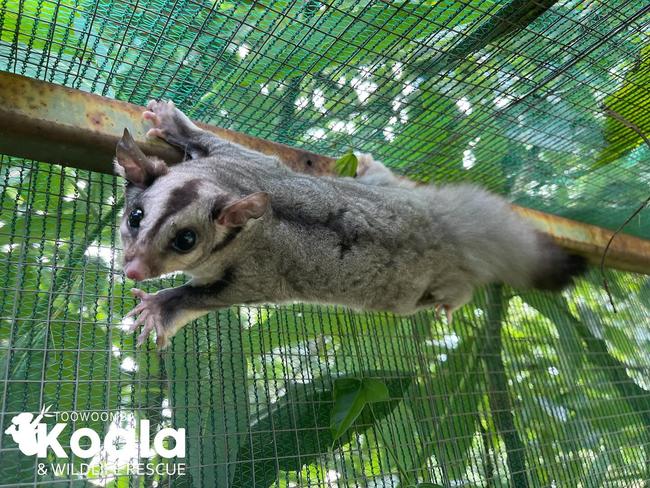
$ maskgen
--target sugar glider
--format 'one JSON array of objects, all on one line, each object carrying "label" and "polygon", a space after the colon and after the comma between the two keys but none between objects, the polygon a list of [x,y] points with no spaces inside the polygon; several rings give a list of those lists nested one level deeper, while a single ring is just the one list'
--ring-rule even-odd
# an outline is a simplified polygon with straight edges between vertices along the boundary
[{"label": "sugar glider", "polygon": [[190,321],[215,309],[238,304],[280,303],[297,301],[341,305],[355,309],[409,314],[427,308],[444,309],[448,315],[471,299],[475,287],[499,281],[522,289],[561,290],[586,268],[584,258],[569,254],[521,219],[503,198],[470,184],[417,186],[393,175],[383,164],[361,154],[357,178],[317,177],[292,171],[275,158],[246,149],[199,128],[171,102],[151,101],[142,116],[154,125],[147,133],[182,149],[190,159],[173,166],[142,153],[126,130],[116,149],[115,170],[127,180],[125,210],[120,229],[124,253],[124,271],[128,278],[139,281],[182,270],[190,279],[185,285],[151,294],[133,289],[140,302],[128,315],[135,317],[133,329],[143,326],[138,342],[142,343],[155,328],[159,348],[165,348],[176,332]]}]

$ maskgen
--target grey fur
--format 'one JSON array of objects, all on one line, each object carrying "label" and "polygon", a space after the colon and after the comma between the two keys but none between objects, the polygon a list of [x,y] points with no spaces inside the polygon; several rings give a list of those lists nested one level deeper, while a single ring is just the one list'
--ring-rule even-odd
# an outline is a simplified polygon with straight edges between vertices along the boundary
[{"label": "grey fur", "polygon": [[[133,312],[145,326],[141,340],[155,327],[160,347],[166,346],[170,337],[188,320],[216,308],[243,303],[279,303],[295,301],[344,305],[359,310],[376,310],[407,314],[435,305],[454,310],[469,301],[476,286],[501,281],[520,288],[531,288],[546,274],[555,273],[546,263],[548,256],[560,261],[568,255],[525,223],[502,198],[473,185],[418,186],[395,177],[387,168],[367,155],[361,155],[358,178],[315,177],[291,171],[275,159],[228,142],[198,128],[169,102],[151,102],[144,117],[155,122],[151,134],[186,149],[188,154],[200,157],[173,166],[142,191],[128,190],[125,217],[135,205],[144,209],[145,217],[135,236],[124,220],[121,229],[126,259],[145,258],[153,276],[180,270],[192,278],[188,285],[153,295],[141,294],[142,302]],[[260,218],[252,218],[241,228],[229,228],[218,224],[216,219],[226,204],[258,192],[270,196],[270,205]],[[196,230],[199,236],[198,248],[187,254],[177,254],[168,246],[175,232],[187,226]],[[178,205],[173,201],[180,188],[185,188],[193,181],[192,204]]]}]

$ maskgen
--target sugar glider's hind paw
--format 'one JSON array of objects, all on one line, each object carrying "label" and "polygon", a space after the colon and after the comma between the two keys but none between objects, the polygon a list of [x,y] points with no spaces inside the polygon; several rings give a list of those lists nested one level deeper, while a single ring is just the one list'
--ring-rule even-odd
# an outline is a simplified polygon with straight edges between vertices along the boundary
[{"label": "sugar glider's hind paw", "polygon": [[434,311],[436,319],[438,319],[441,310],[444,311],[447,320],[447,324],[450,325],[452,324],[453,312],[452,308],[448,305],[436,304],[434,307]]},{"label": "sugar glider's hind paw", "polygon": [[140,303],[125,316],[125,318],[134,317],[136,321],[130,326],[130,331],[133,332],[141,325],[143,326],[137,340],[137,346],[143,345],[146,341],[151,332],[155,329],[156,333],[156,343],[159,350],[165,349],[169,344],[169,340],[171,336],[168,332],[169,328],[165,324],[165,319],[162,308],[155,294],[150,294],[136,288],[130,290],[134,296],[140,299]]},{"label": "sugar glider's hind paw", "polygon": [[150,100],[147,105],[147,109],[142,113],[143,119],[151,121],[154,127],[147,132],[147,136],[160,138],[173,145],[183,148],[187,147],[194,132],[200,130],[185,114],[176,107],[173,101],[162,101]]}]

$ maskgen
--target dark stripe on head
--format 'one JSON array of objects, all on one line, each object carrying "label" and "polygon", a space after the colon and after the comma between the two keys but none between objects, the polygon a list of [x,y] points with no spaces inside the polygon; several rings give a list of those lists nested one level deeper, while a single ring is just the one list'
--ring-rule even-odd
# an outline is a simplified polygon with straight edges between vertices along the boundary
[{"label": "dark stripe on head", "polygon": [[198,188],[202,180],[198,179],[192,179],[171,191],[164,210],[162,214],[151,228],[148,234],[150,236],[156,235],[167,220],[173,215],[179,212],[198,199]]},{"label": "dark stripe on head", "polygon": [[211,252],[214,253],[222,250],[230,244],[237,236],[243,229],[243,227],[233,227],[235,228],[230,228],[224,237],[224,239],[216,244],[213,248]]},{"label": "dark stripe on head", "polygon": [[197,292],[202,293],[207,293],[210,297],[214,297],[219,294],[234,282],[235,276],[235,268],[231,266],[225,269],[223,274],[221,278],[214,282],[197,288]]},{"label": "dark stripe on head", "polygon": [[223,209],[227,206],[231,199],[228,195],[222,194],[216,197],[211,210],[211,216],[213,220],[216,220],[220,215]]}]

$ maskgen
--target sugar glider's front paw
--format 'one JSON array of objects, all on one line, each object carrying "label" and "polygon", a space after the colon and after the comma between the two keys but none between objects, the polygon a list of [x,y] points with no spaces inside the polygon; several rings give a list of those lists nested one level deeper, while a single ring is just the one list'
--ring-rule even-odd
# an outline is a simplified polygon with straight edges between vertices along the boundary
[{"label": "sugar glider's front paw", "polygon": [[169,314],[166,313],[160,296],[156,294],[150,294],[135,288],[131,290],[133,295],[140,299],[140,303],[124,317],[135,317],[135,321],[130,328],[131,332],[135,331],[140,325],[143,325],[142,331],[138,337],[137,342],[138,346],[142,345],[147,339],[152,330],[156,329],[156,343],[159,349],[162,350],[169,346],[169,341],[177,330],[170,321]]},{"label": "sugar glider's front paw", "polygon": [[150,100],[147,105],[147,110],[142,115],[144,119],[152,122],[154,127],[147,132],[147,136],[160,138],[171,144],[182,147],[186,145],[193,131],[200,130],[187,116],[176,107],[173,101],[162,101]]}]

